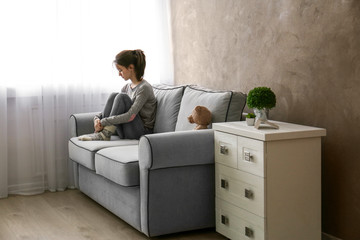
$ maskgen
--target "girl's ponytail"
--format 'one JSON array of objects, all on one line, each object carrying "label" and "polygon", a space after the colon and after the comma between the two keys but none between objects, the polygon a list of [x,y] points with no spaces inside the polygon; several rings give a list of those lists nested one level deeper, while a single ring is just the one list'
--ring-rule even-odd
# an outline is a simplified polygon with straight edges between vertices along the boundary
[{"label": "girl's ponytail", "polygon": [[142,50],[138,49],[136,50],[134,50],[134,51],[136,58],[136,64],[134,64],[135,68],[136,74],[137,79],[140,80],[143,78],[146,65],[146,59],[144,54]]}]

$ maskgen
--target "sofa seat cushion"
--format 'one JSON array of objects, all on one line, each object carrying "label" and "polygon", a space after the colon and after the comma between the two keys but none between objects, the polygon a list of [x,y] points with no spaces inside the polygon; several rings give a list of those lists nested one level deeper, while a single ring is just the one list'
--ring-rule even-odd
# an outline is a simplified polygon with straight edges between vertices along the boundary
[{"label": "sofa seat cushion", "polygon": [[95,165],[96,173],[120,185],[125,186],[139,186],[139,172],[138,149],[138,145],[130,145],[128,146],[123,146],[107,148],[98,151],[95,155]]},{"label": "sofa seat cushion", "polygon": [[[195,125],[190,123],[189,122],[187,117],[191,114],[193,110],[196,106],[201,105],[207,107],[211,111],[212,115],[212,123],[220,122],[237,121],[241,120],[243,110],[245,106],[246,100],[246,94],[240,92],[228,91],[218,91],[205,88],[197,86],[187,86],[184,92],[182,99],[175,130],[178,131],[190,130],[194,129]],[[211,128],[211,125],[208,127]]]},{"label": "sofa seat cushion", "polygon": [[81,141],[76,137],[71,138],[68,145],[69,149],[69,158],[74,161],[92,170],[95,170],[95,165],[94,161],[96,152],[102,149],[111,147],[127,145],[137,145],[140,140],[133,140],[121,139],[117,136],[112,136],[110,141]]}]

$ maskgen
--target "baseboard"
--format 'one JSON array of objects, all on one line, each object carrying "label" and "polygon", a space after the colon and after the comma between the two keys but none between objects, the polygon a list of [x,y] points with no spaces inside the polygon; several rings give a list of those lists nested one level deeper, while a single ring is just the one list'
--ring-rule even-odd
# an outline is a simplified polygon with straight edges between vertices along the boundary
[{"label": "baseboard", "polygon": [[322,233],[322,240],[341,240],[343,239],[337,238],[331,235],[326,233]]},{"label": "baseboard", "polygon": [[42,193],[45,191],[44,182],[35,182],[31,183],[19,184],[10,185],[8,188],[9,195],[10,194],[15,194],[28,195],[32,195]]}]

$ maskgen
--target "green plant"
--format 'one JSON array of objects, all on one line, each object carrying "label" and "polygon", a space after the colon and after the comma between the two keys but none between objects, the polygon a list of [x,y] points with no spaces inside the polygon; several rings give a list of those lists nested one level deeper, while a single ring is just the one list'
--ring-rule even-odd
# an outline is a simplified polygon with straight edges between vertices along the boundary
[{"label": "green plant", "polygon": [[248,113],[246,116],[246,118],[254,118],[257,116],[253,113]]},{"label": "green plant", "polygon": [[264,109],[270,109],[276,106],[276,97],[274,93],[270,88],[266,87],[257,87],[249,91],[247,98],[247,104],[249,108]]}]

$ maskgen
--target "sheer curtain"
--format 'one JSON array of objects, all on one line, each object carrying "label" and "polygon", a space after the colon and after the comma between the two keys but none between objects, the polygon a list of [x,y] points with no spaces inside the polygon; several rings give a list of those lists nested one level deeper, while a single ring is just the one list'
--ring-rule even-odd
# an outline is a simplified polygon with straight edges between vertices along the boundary
[{"label": "sheer curtain", "polygon": [[0,197],[5,197],[9,194],[36,194],[47,190],[60,192],[73,184],[69,178],[69,169],[67,147],[69,116],[73,113],[101,111],[110,92],[119,91],[125,83],[119,76],[111,62],[117,53],[124,49],[143,49],[147,58],[147,66],[144,77],[151,83],[172,83],[173,77],[171,46],[167,0],[9,0],[0,2],[0,22],[3,36],[0,43],[1,56],[0,95]]}]

